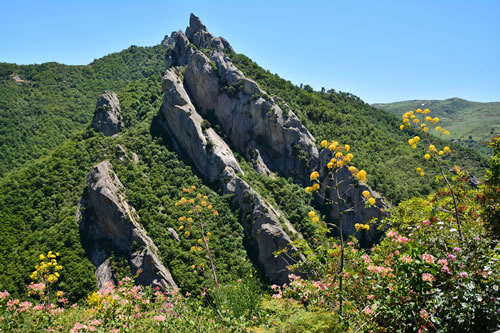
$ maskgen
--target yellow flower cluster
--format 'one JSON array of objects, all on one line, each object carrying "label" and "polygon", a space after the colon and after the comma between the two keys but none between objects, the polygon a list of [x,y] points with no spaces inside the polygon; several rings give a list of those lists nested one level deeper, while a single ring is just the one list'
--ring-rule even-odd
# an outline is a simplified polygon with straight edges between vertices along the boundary
[{"label": "yellow flower cluster", "polygon": [[439,156],[443,156],[446,154],[451,154],[451,149],[447,146],[446,146],[441,150],[438,151],[435,145],[431,144],[428,149],[428,153],[425,154],[424,157],[427,161],[428,160],[431,158],[431,154],[436,154]]},{"label": "yellow flower cluster", "polygon": [[367,224],[362,224],[356,223],[355,226],[356,231],[365,230],[369,230],[370,228],[371,227]]},{"label": "yellow flower cluster", "polygon": [[[429,109],[422,110],[418,108],[415,112],[409,111],[403,114],[402,118],[403,120],[403,124],[399,126],[401,131],[405,129],[406,127],[410,127],[412,122],[416,125],[420,123],[419,128],[421,131],[425,132],[429,131],[429,126],[428,128],[427,123],[434,125],[436,124],[441,120],[437,117],[425,116],[430,113]],[[439,125],[435,129],[443,134],[449,135],[449,132],[443,129]],[[416,118],[420,114],[422,115],[422,119]]]},{"label": "yellow flower cluster", "polygon": [[424,176],[425,174],[425,173],[422,168],[418,167],[416,169],[417,174],[418,172],[420,176]]},{"label": "yellow flower cluster", "polygon": [[319,173],[317,171],[313,171],[315,172],[312,172],[310,176],[310,180],[313,181],[317,180],[319,177]]},{"label": "yellow flower cluster", "polygon": [[47,283],[51,284],[56,283],[60,276],[59,270],[60,271],[64,268],[57,263],[57,257],[59,257],[59,252],[48,251],[47,255],[41,254],[38,256],[41,261],[38,265],[35,266],[35,269],[30,276],[31,280],[38,281],[42,283]]},{"label": "yellow flower cluster", "polygon": [[416,149],[419,142],[420,142],[420,138],[419,136],[415,136],[413,139],[409,139],[408,142],[408,143],[412,148]]},{"label": "yellow flower cluster", "polygon": [[370,206],[374,205],[376,201],[376,200],[371,194],[368,190],[366,190],[362,192],[362,195],[363,197]]},{"label": "yellow flower cluster", "polygon": [[308,214],[308,215],[313,223],[317,223],[319,222],[319,218],[314,211],[310,211]]}]

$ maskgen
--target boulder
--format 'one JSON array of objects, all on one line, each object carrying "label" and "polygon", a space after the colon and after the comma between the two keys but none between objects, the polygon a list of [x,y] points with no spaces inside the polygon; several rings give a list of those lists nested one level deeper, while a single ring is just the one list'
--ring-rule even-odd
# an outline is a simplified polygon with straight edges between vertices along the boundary
[{"label": "boulder", "polygon": [[92,168],[87,177],[87,185],[85,189],[77,211],[77,220],[79,224],[80,236],[82,243],[87,255],[96,268],[97,285],[101,289],[107,282],[116,283],[110,261],[110,255],[112,251],[124,256],[128,261],[132,276],[137,275],[136,283],[143,285],[149,285],[177,289],[177,286],[168,269],[163,265],[158,256],[156,246],[139,223],[137,214],[133,208],[128,205],[124,193],[124,187],[112,169],[109,161],[103,161]]},{"label": "boulder", "polygon": [[102,132],[106,136],[111,136],[115,134],[120,132],[123,125],[121,116],[120,111],[120,105],[117,94],[114,92],[109,91],[105,91],[98,99],[92,121],[90,126],[98,132]]}]

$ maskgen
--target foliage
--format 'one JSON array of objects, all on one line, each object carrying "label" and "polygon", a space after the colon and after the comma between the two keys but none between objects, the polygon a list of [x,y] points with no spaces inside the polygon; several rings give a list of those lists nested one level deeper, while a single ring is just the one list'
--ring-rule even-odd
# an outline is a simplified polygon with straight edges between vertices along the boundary
[{"label": "foliage", "polygon": [[[132,80],[157,75],[164,70],[164,50],[161,46],[149,47],[139,47],[133,46],[125,50],[108,55],[84,66],[70,66],[52,62],[38,65],[21,65],[0,63],[0,157],[0,176],[25,162],[45,155],[76,132],[83,129],[92,117],[97,97],[106,90],[119,90]],[[12,77],[13,72],[21,78],[24,82],[16,82]]]},{"label": "foliage", "polygon": [[478,197],[481,203],[482,212],[482,216],[485,221],[490,221],[489,227],[495,236],[500,234],[500,137],[495,137],[490,144],[494,154],[490,160],[490,169],[487,171],[484,184],[481,186],[481,190],[478,194]]},{"label": "foliage", "polygon": [[[395,204],[415,196],[430,193],[431,189],[436,187],[432,180],[415,178],[412,171],[423,163],[423,157],[413,151],[403,143],[415,135],[413,131],[403,132],[397,130],[398,121],[396,117],[384,111],[370,106],[351,94],[332,90],[325,92],[315,92],[310,89],[302,89],[262,68],[242,54],[231,54],[232,61],[246,76],[255,80],[268,94],[280,97],[290,106],[304,124],[315,137],[334,137],[340,142],[350,142],[352,146],[356,148],[358,160],[358,167],[366,170],[370,175],[369,185]],[[459,163],[467,170],[482,178],[487,164],[487,160],[474,151],[447,142],[456,155],[451,157],[453,163]],[[437,139],[437,144],[444,145],[444,141]],[[279,106],[286,109],[284,105]]]},{"label": "foliage", "polygon": [[472,148],[486,155],[491,155],[492,151],[486,147],[486,143],[490,141],[496,135],[500,134],[500,102],[483,103],[467,101],[459,98],[451,98],[444,100],[415,100],[398,102],[383,104],[375,104],[372,106],[382,109],[400,117],[409,110],[414,110],[422,107],[422,105],[432,110],[434,114],[440,118],[443,126],[451,131],[450,139],[464,146]]},{"label": "foliage", "polygon": [[176,290],[161,290],[134,286],[130,278],[125,278],[119,282],[117,288],[109,284],[106,288],[90,294],[85,303],[74,304],[70,307],[64,306],[64,301],[58,305],[47,306],[10,297],[8,292],[0,292],[0,330],[8,332],[38,332],[42,331],[63,332],[138,332],[183,332],[200,331],[205,332],[244,331],[240,321],[233,321],[219,320],[211,307],[206,307],[201,299],[182,295]]}]

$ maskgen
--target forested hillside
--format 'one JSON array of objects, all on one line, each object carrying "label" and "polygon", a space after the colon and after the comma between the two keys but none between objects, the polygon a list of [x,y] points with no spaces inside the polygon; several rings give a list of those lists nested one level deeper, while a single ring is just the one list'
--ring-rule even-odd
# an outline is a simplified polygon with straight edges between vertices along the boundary
[{"label": "forested hillside", "polygon": [[[371,175],[369,184],[395,204],[418,195],[427,194],[435,185],[432,177],[416,177],[415,169],[424,164],[423,156],[414,150],[407,144],[408,140],[418,133],[414,131],[400,131],[399,126],[403,120],[382,110],[377,109],[363,102],[360,98],[348,93],[331,90],[327,92],[315,92],[308,84],[301,88],[263,69],[246,56],[240,54],[231,56],[234,62],[248,77],[254,78],[268,93],[281,97],[292,109],[311,132],[318,140],[327,139],[333,139],[349,144],[357,150],[357,164]],[[465,148],[453,143],[450,148],[457,153],[451,157],[451,164],[456,164],[465,168],[478,177],[483,177],[488,160],[472,149]],[[450,144],[432,135],[423,133],[423,138],[429,138],[441,144]],[[434,168],[433,173],[437,174],[438,170]]]},{"label": "forested hillside", "polygon": [[[163,46],[131,48],[99,59],[86,66],[0,64],[0,268],[0,330],[13,331],[215,331],[261,332],[414,331],[486,331],[499,328],[499,249],[497,240],[500,178],[500,140],[490,143],[496,155],[489,163],[479,152],[444,140],[422,130],[419,123],[401,127],[402,119],[369,105],[353,94],[331,90],[315,91],[308,85],[299,87],[262,68],[246,56],[236,53],[225,39],[211,35],[198,17],[191,14],[189,27],[166,38]],[[155,260],[166,267],[174,282],[161,289],[158,282],[140,283],[140,273],[159,273]],[[471,186],[469,172],[485,179],[484,187]],[[112,169],[109,173],[93,173],[102,160]],[[96,104],[96,99],[107,89],[108,103]],[[98,258],[92,258],[88,246],[93,240]],[[144,265],[131,275],[133,260]],[[106,134],[102,128],[112,123],[114,132]],[[102,278],[104,288],[97,291],[96,281]]]},{"label": "forested hillside", "polygon": [[82,129],[91,119],[97,97],[105,90],[116,90],[122,88],[132,80],[159,74],[165,69],[164,48],[160,46],[150,47],[139,47],[133,46],[125,50],[108,55],[93,62],[88,65],[72,66],[55,63],[46,63],[38,65],[21,65],[0,63],[0,157],[0,176],[27,161],[40,157],[60,144],[73,133]]},{"label": "forested hillside", "polygon": [[458,98],[452,98],[444,100],[415,100],[387,103],[373,104],[374,107],[387,111],[399,117],[405,112],[419,108],[430,108],[436,116],[440,118],[444,127],[450,131],[449,139],[455,141],[463,146],[473,148],[486,155],[491,155],[491,150],[488,150],[487,143],[494,137],[500,135],[500,102],[493,102],[487,103],[473,102]]}]

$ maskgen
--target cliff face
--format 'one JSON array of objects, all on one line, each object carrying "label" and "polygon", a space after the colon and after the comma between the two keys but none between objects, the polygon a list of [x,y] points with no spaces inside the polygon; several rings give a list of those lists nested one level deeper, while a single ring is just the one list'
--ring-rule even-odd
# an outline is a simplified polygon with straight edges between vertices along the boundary
[{"label": "cliff face", "polygon": [[[224,193],[234,194],[233,200],[240,208],[240,220],[244,228],[248,243],[258,254],[258,261],[270,280],[277,283],[283,283],[287,280],[286,257],[277,261],[271,253],[284,247],[296,248],[290,247],[290,239],[280,222],[279,214],[246,183],[236,174],[242,171],[234,157],[231,148],[247,159],[258,172],[265,174],[275,173],[284,177],[291,177],[301,185],[309,184],[309,173],[327,167],[318,151],[315,139],[290,109],[283,110],[280,106],[287,106],[282,101],[270,96],[252,80],[245,77],[226,54],[234,51],[225,39],[211,35],[196,15],[191,14],[190,24],[185,33],[180,31],[172,34],[168,39],[167,68],[162,84],[165,93],[162,108],[167,130],[180,151],[188,155],[197,169],[208,182],[221,184]],[[346,194],[346,202],[355,204],[361,201],[361,192],[367,189],[377,198],[376,205],[368,209],[361,205],[355,212],[343,215],[342,222],[347,234],[354,234],[354,223],[368,223],[373,217],[380,218],[386,215],[387,204],[364,183],[356,184],[346,168],[341,173],[344,187],[352,187]],[[218,124],[227,142],[211,129],[207,119]],[[364,239],[369,243],[377,240],[374,228]],[[331,197],[331,192],[325,191],[329,180],[323,179],[323,196]],[[331,220],[335,220],[337,213],[332,206],[327,214]],[[318,195],[317,200],[322,205],[324,200]],[[299,260],[304,258],[298,255]]]},{"label": "cliff face", "polygon": [[158,258],[156,246],[137,221],[137,214],[128,204],[124,196],[124,188],[117,176],[111,169],[111,164],[107,161],[103,161],[91,169],[87,177],[87,186],[81,199],[77,215],[82,243],[89,258],[96,268],[96,275],[98,288],[103,288],[106,282],[115,283],[114,273],[111,264],[110,255],[112,251],[118,252],[127,259],[132,276],[137,274],[136,283],[143,285],[150,285],[178,289],[169,271]]}]

